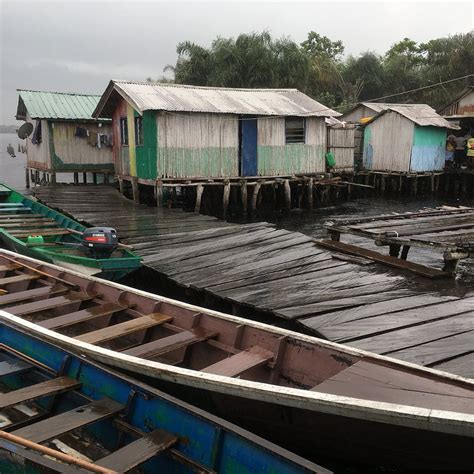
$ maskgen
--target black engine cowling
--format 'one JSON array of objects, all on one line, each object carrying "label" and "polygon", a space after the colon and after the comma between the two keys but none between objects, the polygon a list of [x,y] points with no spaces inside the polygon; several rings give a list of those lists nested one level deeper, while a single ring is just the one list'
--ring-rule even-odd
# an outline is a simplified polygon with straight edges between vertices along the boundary
[{"label": "black engine cowling", "polygon": [[99,259],[100,258],[109,258],[118,245],[118,239],[116,230],[109,227],[94,227],[84,230],[82,237],[82,244],[88,251],[91,257]]}]

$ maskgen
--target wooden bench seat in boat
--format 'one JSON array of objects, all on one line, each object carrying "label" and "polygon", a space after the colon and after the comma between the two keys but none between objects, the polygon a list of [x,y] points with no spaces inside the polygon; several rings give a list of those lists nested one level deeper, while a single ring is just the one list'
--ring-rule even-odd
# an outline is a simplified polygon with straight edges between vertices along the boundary
[{"label": "wooden bench seat in boat", "polygon": [[45,320],[37,322],[37,324],[45,328],[54,330],[89,321],[98,317],[109,316],[117,312],[122,311],[128,308],[128,306],[116,303],[109,302],[74,312],[55,317]]},{"label": "wooden bench seat in boat", "polygon": [[69,293],[51,298],[32,302],[14,306],[8,306],[3,309],[14,315],[20,316],[34,313],[50,309],[58,308],[69,305],[73,303],[79,303],[92,300],[98,295],[94,294],[91,294],[84,292],[69,292]]},{"label": "wooden bench seat in boat", "polygon": [[254,368],[264,364],[273,359],[274,353],[259,346],[253,346],[234,355],[202,369],[203,372],[232,377],[236,376],[252,368]]},{"label": "wooden bench seat in boat", "polygon": [[217,336],[219,333],[215,331],[198,328],[191,331],[184,331],[143,344],[124,351],[125,354],[146,359],[156,357],[172,351],[198,343]]},{"label": "wooden bench seat in boat", "polygon": [[93,344],[97,344],[130,334],[159,325],[163,324],[172,320],[172,317],[164,315],[160,313],[152,313],[147,315],[136,318],[117,324],[80,335],[75,338],[81,341]]},{"label": "wooden bench seat in boat", "polygon": [[45,286],[13,293],[2,296],[0,296],[0,307],[10,304],[26,301],[37,298],[47,297],[67,293],[70,289],[58,284],[58,285],[49,286]]},{"label": "wooden bench seat in boat", "polygon": [[26,233],[24,228],[20,231],[13,231],[8,233],[17,238],[26,238],[31,235],[53,236],[56,235],[65,235],[70,233],[70,231],[66,229],[56,228],[51,229],[47,230],[43,229],[33,228],[34,229],[29,229]]},{"label": "wooden bench seat in boat", "polygon": [[19,274],[21,275],[16,275],[8,277],[0,278],[0,287],[3,287],[9,284],[22,282],[24,281],[33,280],[41,278],[41,276],[37,274]]},{"label": "wooden bench seat in boat", "polygon": [[157,429],[121,448],[96,462],[97,465],[111,470],[117,472],[126,472],[134,468],[175,444],[179,440],[176,436],[161,429]]},{"label": "wooden bench seat in boat", "polygon": [[80,382],[76,380],[66,377],[59,377],[42,382],[6,393],[0,394],[0,410],[14,405],[44,397],[59,394],[69,390],[72,390],[80,386]]},{"label": "wooden bench seat in boat", "polygon": [[19,264],[6,264],[4,265],[0,265],[0,273],[2,273],[18,269],[23,267]]},{"label": "wooden bench seat in boat", "polygon": [[51,417],[19,429],[12,432],[12,434],[25,438],[36,443],[42,443],[74,430],[102,420],[117,414],[124,409],[124,405],[120,404],[112,399],[106,398],[91,402],[87,405],[80,406],[74,409]]}]

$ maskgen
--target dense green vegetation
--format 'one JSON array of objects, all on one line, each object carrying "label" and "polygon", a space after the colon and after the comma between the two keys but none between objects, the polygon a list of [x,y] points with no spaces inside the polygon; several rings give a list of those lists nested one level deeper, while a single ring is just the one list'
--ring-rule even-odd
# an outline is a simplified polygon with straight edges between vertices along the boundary
[{"label": "dense green vegetation", "polygon": [[[177,44],[178,59],[175,65],[167,66],[164,72],[171,71],[175,74],[173,80],[163,77],[158,80],[183,84],[231,87],[268,87],[297,88],[330,107],[336,107],[342,112],[349,104],[411,90],[474,73],[474,33],[470,33],[435,39],[423,44],[406,38],[395,44],[383,55],[368,51],[356,56],[343,57],[344,47],[342,41],[335,41],[311,31],[305,41],[299,44],[286,37],[275,39],[268,32],[239,35],[236,39],[218,37],[208,49],[188,41]],[[468,84],[468,79],[401,95],[386,101],[427,103],[436,108],[448,102]]]}]

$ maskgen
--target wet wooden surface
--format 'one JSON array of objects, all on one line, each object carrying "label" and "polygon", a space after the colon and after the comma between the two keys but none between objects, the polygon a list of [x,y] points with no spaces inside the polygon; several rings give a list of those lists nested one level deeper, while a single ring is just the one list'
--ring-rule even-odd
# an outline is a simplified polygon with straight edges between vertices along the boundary
[{"label": "wet wooden surface", "polygon": [[382,215],[365,218],[343,219],[336,219],[327,225],[327,228],[333,232],[354,234],[376,240],[381,240],[416,247],[423,247],[438,248],[442,250],[460,251],[474,247],[474,209],[466,207],[453,208],[449,207],[442,207],[438,209],[429,209],[416,212],[409,212],[402,214]]},{"label": "wet wooden surface", "polygon": [[[120,195],[112,186],[58,186],[53,188],[36,188],[36,195],[46,204],[67,213],[84,224],[115,226],[123,243],[132,245],[147,266],[168,277],[182,287],[204,293],[234,306],[237,312],[242,308],[250,315],[254,311],[284,319],[308,332],[335,341],[433,367],[448,367],[450,372],[474,377],[474,366],[466,364],[466,350],[472,351],[474,344],[474,301],[470,298],[441,296],[437,293],[418,289],[400,272],[389,272],[379,265],[366,266],[333,258],[335,253],[316,247],[314,239],[300,233],[278,229],[265,222],[242,225],[227,223],[215,218],[171,209],[158,210],[144,205],[138,205]],[[462,339],[462,344],[456,344],[452,338]],[[458,212],[464,218],[467,212]]]}]

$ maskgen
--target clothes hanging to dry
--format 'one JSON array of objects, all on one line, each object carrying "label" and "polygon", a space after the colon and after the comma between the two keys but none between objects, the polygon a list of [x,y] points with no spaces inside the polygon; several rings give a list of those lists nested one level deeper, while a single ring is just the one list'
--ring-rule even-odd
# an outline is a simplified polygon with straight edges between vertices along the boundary
[{"label": "clothes hanging to dry", "polygon": [[42,140],[41,121],[42,120],[37,120],[36,123],[32,138],[32,144],[36,144],[34,145],[40,144]]}]

